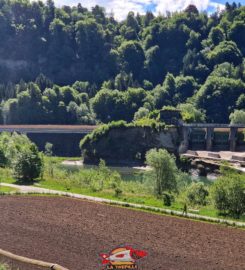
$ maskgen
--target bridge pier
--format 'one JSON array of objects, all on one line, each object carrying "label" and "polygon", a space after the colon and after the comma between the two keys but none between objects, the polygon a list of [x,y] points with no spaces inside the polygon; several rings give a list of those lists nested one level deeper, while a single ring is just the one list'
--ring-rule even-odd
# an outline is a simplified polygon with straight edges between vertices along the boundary
[{"label": "bridge pier", "polygon": [[230,143],[230,151],[235,152],[236,150],[236,137],[238,129],[239,128],[234,127],[230,127],[229,141]]},{"label": "bridge pier", "polygon": [[189,148],[189,132],[190,128],[188,127],[183,126],[181,130],[182,130],[182,141],[179,148],[179,153],[185,153]]},{"label": "bridge pier", "polygon": [[213,145],[213,140],[214,128],[212,127],[207,127],[206,130],[206,150],[208,151],[212,151]]},{"label": "bridge pier", "polygon": [[[206,134],[201,135],[202,143],[202,148],[205,144],[207,151],[212,151],[215,146],[220,150],[227,151],[228,149],[233,152],[237,151],[237,148],[241,149],[238,140],[238,134],[237,136],[239,130],[245,130],[245,124],[226,124],[204,123],[191,123],[193,124],[182,123],[181,127],[182,141],[179,149],[180,154],[188,150],[190,146],[194,143],[199,142],[197,136],[190,136],[193,130],[197,129],[201,129],[205,130]],[[217,134],[213,132],[217,129]],[[223,137],[221,136],[223,132]],[[229,133],[229,137],[227,136]]]}]

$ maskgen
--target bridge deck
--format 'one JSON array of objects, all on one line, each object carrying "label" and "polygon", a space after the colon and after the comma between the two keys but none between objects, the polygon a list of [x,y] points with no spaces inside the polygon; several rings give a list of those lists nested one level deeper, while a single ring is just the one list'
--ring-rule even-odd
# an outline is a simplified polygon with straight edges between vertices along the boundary
[{"label": "bridge deck", "polygon": [[0,132],[10,132],[31,133],[89,133],[93,131],[97,126],[93,125],[0,125]]},{"label": "bridge deck", "polygon": [[205,123],[194,123],[186,124],[188,123],[184,123],[181,125],[185,127],[196,128],[211,128],[224,129],[233,128],[231,127],[238,128],[245,128],[245,125],[243,124],[227,124]]}]

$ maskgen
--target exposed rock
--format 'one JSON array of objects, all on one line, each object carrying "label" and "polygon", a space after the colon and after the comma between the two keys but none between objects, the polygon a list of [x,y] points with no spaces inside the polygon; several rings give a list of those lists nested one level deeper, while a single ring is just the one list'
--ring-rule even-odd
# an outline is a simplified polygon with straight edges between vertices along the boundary
[{"label": "exposed rock", "polygon": [[84,163],[89,164],[98,164],[99,159],[104,159],[108,165],[126,165],[131,164],[140,165],[144,164],[146,152],[153,148],[164,148],[173,153],[177,153],[178,147],[179,137],[177,128],[169,128],[165,130],[158,131],[149,127],[113,127],[105,134],[103,134],[95,140],[88,140],[82,147],[82,151],[84,159]]}]

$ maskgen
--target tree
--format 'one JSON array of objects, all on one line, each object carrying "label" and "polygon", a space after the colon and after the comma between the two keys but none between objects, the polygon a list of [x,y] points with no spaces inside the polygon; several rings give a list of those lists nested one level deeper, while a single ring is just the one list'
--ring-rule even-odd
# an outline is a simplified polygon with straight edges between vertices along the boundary
[{"label": "tree", "polygon": [[7,133],[2,133],[0,136],[0,166],[6,166],[12,169],[13,174],[16,179],[21,180],[30,181],[34,179],[39,177],[43,166],[41,157],[35,144],[30,141],[26,135],[20,135],[16,133],[11,134]]},{"label": "tree", "polygon": [[189,4],[187,8],[186,6],[185,12],[191,14],[191,13],[196,14],[198,15],[199,13],[197,7],[194,5],[190,4],[190,6]]},{"label": "tree", "polygon": [[154,90],[153,92],[155,101],[155,105],[157,109],[161,109],[163,106],[168,105],[173,105],[173,97],[176,90],[176,85],[174,76],[170,73],[169,72],[166,76],[164,81],[162,85],[157,85]]},{"label": "tree", "polygon": [[223,214],[228,214],[234,217],[238,218],[245,213],[245,179],[244,175],[241,175],[228,170],[223,171],[224,175],[217,179],[212,188],[212,197],[214,201],[215,207]]},{"label": "tree", "polygon": [[181,114],[184,121],[188,123],[200,123],[204,122],[206,117],[204,112],[194,106],[193,104],[189,103],[184,103],[186,104],[181,104],[177,107],[181,110]]},{"label": "tree", "polygon": [[34,180],[40,176],[42,169],[43,166],[41,158],[37,148],[34,144],[31,144],[29,149],[25,148],[20,152],[17,154],[14,160],[12,165],[13,175],[18,180],[30,182]]},{"label": "tree", "polygon": [[245,124],[245,111],[243,110],[236,110],[232,113],[231,113],[229,117],[231,125],[232,124]]},{"label": "tree", "polygon": [[93,109],[97,116],[97,118],[104,122],[107,122],[119,120],[127,118],[127,116],[125,113],[126,109],[127,111],[125,100],[125,95],[119,91],[115,90],[114,91],[106,89],[102,89],[97,93],[92,102],[92,105]]},{"label": "tree", "polygon": [[241,63],[242,61],[242,56],[241,52],[238,48],[236,44],[232,41],[224,41],[218,44],[214,49],[207,53],[207,58],[210,62],[210,64],[214,66],[215,65],[220,64],[224,62],[228,62],[232,63],[236,65]]},{"label": "tree", "polygon": [[53,86],[53,82],[49,79],[43,74],[41,73],[36,79],[35,83],[37,84],[39,88],[42,92],[47,88],[52,88]]},{"label": "tree", "polygon": [[154,185],[157,196],[161,196],[162,195],[164,191],[170,192],[174,192],[177,191],[177,171],[178,171],[176,166],[174,157],[167,152],[167,150],[163,149],[152,149],[146,153],[146,164],[152,168],[152,176],[154,183]]},{"label": "tree", "polygon": [[209,39],[211,40],[212,44],[216,46],[217,45],[225,39],[224,33],[222,29],[219,27],[216,27],[212,28],[209,34]]},{"label": "tree", "polygon": [[245,94],[241,94],[237,100],[236,103],[238,109],[244,109],[245,107]]},{"label": "tree", "polygon": [[245,26],[243,21],[235,21],[232,25],[229,34],[229,38],[235,42],[243,54],[244,56],[245,52]]},{"label": "tree", "polygon": [[198,86],[195,80],[192,76],[179,76],[175,78],[175,92],[174,99],[176,104],[180,103],[185,102],[187,98],[191,97],[194,93]]},{"label": "tree", "polygon": [[211,122],[222,123],[228,123],[230,113],[234,111],[238,97],[244,92],[245,87],[244,83],[240,80],[236,80],[223,77],[219,77],[209,76],[205,83],[196,94],[196,101],[197,107],[206,111],[207,121]]},{"label": "tree", "polygon": [[140,43],[136,41],[129,41],[122,43],[122,44],[119,49],[119,54],[122,61],[122,65],[125,71],[129,73],[132,72],[135,77],[137,78],[141,75],[141,71],[144,65],[145,55],[144,56],[144,51]]},{"label": "tree", "polygon": [[239,76],[237,76],[237,71],[233,64],[228,62],[224,62],[224,63],[217,65],[213,70],[211,74],[213,76],[220,77],[224,77],[236,79],[239,79]]},{"label": "tree", "polygon": [[147,108],[141,107],[140,107],[136,113],[134,115],[134,120],[138,120],[143,118],[149,115],[149,110]]}]

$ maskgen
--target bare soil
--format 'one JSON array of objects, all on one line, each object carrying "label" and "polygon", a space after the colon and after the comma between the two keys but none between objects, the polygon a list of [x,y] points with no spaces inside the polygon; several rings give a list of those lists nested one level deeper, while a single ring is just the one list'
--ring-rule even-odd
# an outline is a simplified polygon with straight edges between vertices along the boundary
[{"label": "bare soil", "polygon": [[[225,269],[240,270],[245,269],[245,256],[244,252],[245,242],[245,231],[238,229],[172,217],[159,215],[74,199],[58,197],[2,196],[0,200],[0,248],[7,250],[16,254],[59,264],[73,270],[102,270],[99,254],[109,252],[118,246],[129,245],[134,248],[146,250],[150,254],[139,262],[139,269],[146,270],[180,270]],[[20,270],[39,269],[20,265]]]}]

